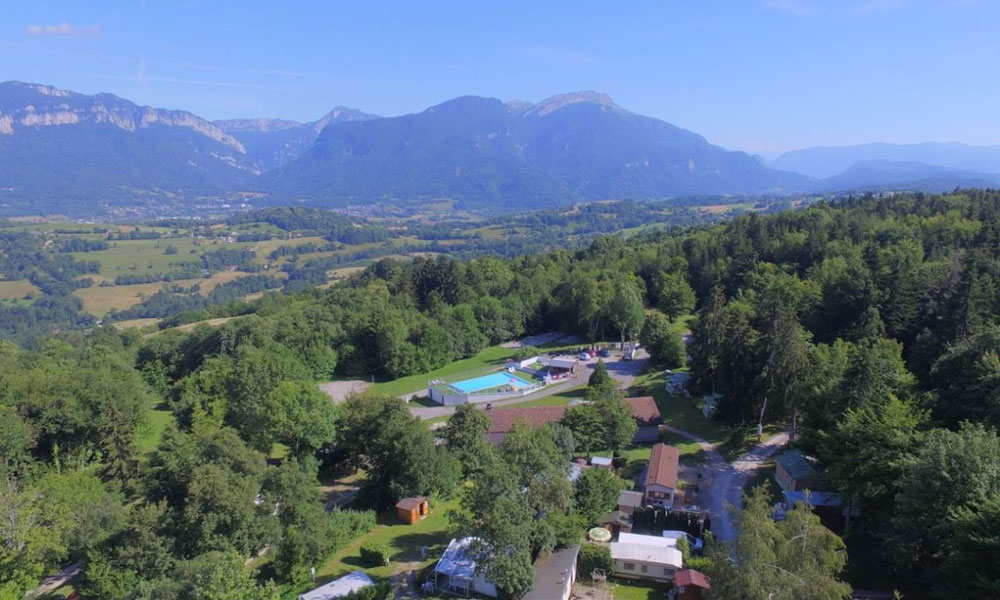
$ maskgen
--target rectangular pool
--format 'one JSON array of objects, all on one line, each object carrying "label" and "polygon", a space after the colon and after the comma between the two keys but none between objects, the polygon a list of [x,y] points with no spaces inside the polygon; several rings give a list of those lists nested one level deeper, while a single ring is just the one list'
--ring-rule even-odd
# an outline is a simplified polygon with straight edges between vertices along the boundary
[{"label": "rectangular pool", "polygon": [[465,393],[470,393],[493,388],[498,388],[505,385],[510,385],[516,390],[520,390],[535,385],[507,372],[499,372],[458,382],[452,383],[451,386]]}]

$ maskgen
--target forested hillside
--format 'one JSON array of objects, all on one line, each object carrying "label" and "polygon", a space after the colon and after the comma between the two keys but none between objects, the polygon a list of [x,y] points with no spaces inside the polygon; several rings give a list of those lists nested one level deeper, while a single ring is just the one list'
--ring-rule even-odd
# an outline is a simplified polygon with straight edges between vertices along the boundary
[{"label": "forested hillside", "polygon": [[[598,238],[584,248],[510,257],[382,259],[328,290],[263,298],[238,319],[186,333],[171,329],[148,338],[99,330],[40,343],[31,351],[0,345],[0,464],[8,482],[0,501],[6,523],[0,558],[0,596],[16,595],[68,561],[84,562],[83,591],[99,598],[204,598],[191,591],[198,581],[226,582],[240,598],[292,597],[308,579],[308,567],[375,525],[371,512],[410,494],[463,498],[454,528],[482,535],[507,575],[501,588],[515,595],[530,579],[530,555],[578,539],[584,532],[573,494],[549,468],[566,464],[564,438],[521,431],[496,455],[458,442],[459,422],[449,423],[449,444],[435,447],[433,434],[395,398],[356,399],[334,408],[312,383],[338,376],[383,380],[423,373],[525,333],[559,330],[598,339],[643,333],[656,361],[660,330],[692,312],[691,392],[722,394],[715,417],[727,423],[788,424],[796,445],[821,459],[829,485],[862,509],[846,532],[849,547],[866,547],[868,566],[913,598],[991,598],[1000,586],[1000,437],[1000,296],[1000,192],[961,191],[950,194],[859,198],[771,215],[746,215],[721,224]],[[318,474],[343,460],[366,470],[366,487],[354,509],[324,512],[315,492]],[[709,554],[706,568],[723,589],[765,589],[784,580],[729,564],[727,554]],[[149,411],[158,404],[177,423],[150,437]],[[243,562],[270,547],[268,569],[253,573]],[[780,598],[835,598],[844,588],[836,583],[829,595],[790,592]]]}]

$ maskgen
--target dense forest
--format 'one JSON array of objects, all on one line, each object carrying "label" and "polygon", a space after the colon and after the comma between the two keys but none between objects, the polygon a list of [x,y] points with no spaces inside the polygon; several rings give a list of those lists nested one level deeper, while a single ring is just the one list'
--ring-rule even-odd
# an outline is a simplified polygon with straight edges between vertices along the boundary
[{"label": "dense forest", "polygon": [[[1000,192],[959,190],[952,194],[854,198],[768,215],[749,214],[723,223],[600,237],[580,247],[508,257],[383,259],[329,289],[263,297],[223,326],[164,331],[147,339],[106,329],[69,331],[22,349],[6,342],[0,349],[0,453],[7,483],[0,499],[4,527],[0,563],[0,596],[15,596],[67,562],[83,561],[83,592],[97,598],[280,598],[302,588],[309,566],[375,525],[373,513],[410,494],[463,497],[454,529],[482,536],[498,587],[515,598],[530,583],[531,555],[578,539],[618,482],[592,481],[575,488],[558,475],[577,443],[572,426],[517,431],[498,453],[480,443],[484,426],[475,411],[459,411],[444,430],[444,445],[395,398],[356,398],[334,408],[313,384],[336,376],[386,380],[428,371],[527,333],[560,330],[598,340],[640,336],[659,365],[683,363],[678,324],[691,313],[691,392],[721,394],[715,418],[731,424],[775,423],[792,428],[794,444],[822,460],[828,484],[861,510],[845,532],[849,545],[868,548],[871,562],[899,589],[917,598],[992,598],[1000,594],[1000,386]],[[805,593],[775,573],[752,568],[763,552],[794,552],[795,527],[815,531],[805,510],[779,528],[759,529],[776,540],[756,550],[708,551],[703,561],[721,590],[741,590],[741,598],[768,598],[753,591],[783,589],[775,598],[843,598],[841,544],[835,537],[816,537],[836,557],[796,577],[816,583]],[[325,511],[316,491],[318,473],[344,462],[366,469],[365,491],[351,509]],[[177,421],[153,447],[141,447],[150,409],[163,403]],[[754,495],[743,518],[767,520],[767,499]],[[254,573],[242,563],[268,547],[269,570]],[[203,595],[204,582],[234,586],[236,596]],[[289,450],[284,461],[264,461],[277,444]],[[614,408],[613,393],[597,405]]]}]

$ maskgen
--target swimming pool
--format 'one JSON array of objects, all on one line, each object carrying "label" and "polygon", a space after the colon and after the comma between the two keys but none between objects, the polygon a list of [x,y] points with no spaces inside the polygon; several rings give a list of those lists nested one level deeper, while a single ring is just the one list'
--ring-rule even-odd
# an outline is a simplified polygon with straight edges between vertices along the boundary
[{"label": "swimming pool", "polygon": [[533,386],[533,384],[507,372],[499,372],[488,375],[478,377],[458,382],[452,383],[451,386],[465,393],[471,393],[492,388],[498,388],[502,386],[509,385],[518,390]]}]

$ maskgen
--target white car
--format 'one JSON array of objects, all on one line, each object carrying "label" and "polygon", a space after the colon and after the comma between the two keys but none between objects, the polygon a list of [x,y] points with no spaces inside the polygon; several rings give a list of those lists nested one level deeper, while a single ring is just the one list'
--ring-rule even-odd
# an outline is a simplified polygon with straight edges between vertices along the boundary
[{"label": "white car", "polygon": [[586,360],[590,360],[591,356],[586,352],[580,352],[578,355],[578,359],[586,361]]}]

